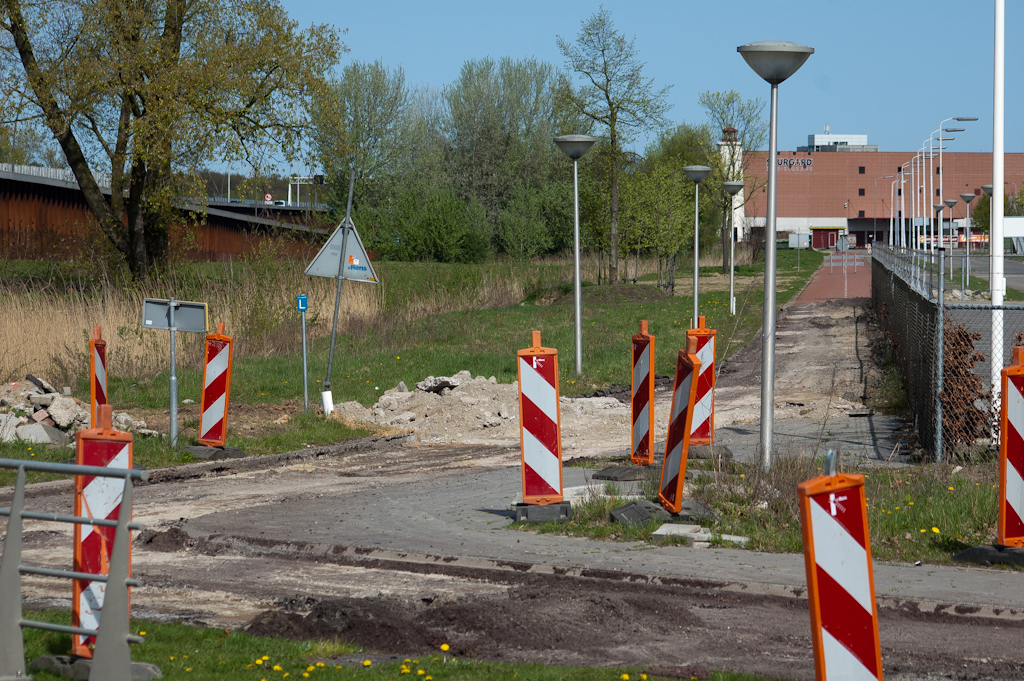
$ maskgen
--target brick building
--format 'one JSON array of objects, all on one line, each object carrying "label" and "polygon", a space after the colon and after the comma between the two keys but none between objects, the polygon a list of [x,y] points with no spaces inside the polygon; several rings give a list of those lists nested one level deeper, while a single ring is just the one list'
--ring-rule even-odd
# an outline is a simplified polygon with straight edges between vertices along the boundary
[{"label": "brick building", "polygon": [[[875,241],[888,241],[890,215],[900,216],[900,191],[905,191],[903,210],[910,216],[911,185],[909,170],[901,187],[901,168],[915,157],[915,152],[884,152],[866,144],[866,136],[811,135],[808,146],[795,151],[779,151],[777,159],[777,230],[781,233],[811,233],[816,248],[833,246],[837,235],[848,234],[851,242],[861,247]],[[923,175],[927,184],[920,192],[926,206],[941,203],[943,199],[958,199],[953,211],[954,222],[965,219],[967,206],[958,196],[962,193],[982,194],[982,185],[991,183],[992,153],[959,152],[944,150],[942,156],[942,196],[939,192],[940,172],[939,157],[932,159],[930,169],[926,158]],[[767,204],[767,151],[754,151],[743,154],[748,157],[746,196],[750,197],[742,207],[737,203],[734,224],[743,225],[739,238],[743,238],[751,227],[764,227]],[[1006,193],[1017,193],[1024,180],[1024,153],[1006,153],[1005,158]],[[846,144],[843,138],[860,144]]]}]

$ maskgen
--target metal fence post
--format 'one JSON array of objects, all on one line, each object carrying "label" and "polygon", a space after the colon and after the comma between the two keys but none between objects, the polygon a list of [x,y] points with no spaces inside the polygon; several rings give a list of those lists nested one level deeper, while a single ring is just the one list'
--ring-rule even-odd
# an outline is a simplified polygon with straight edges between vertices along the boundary
[{"label": "metal fence post", "polygon": [[20,624],[22,612],[21,607],[20,574],[22,527],[22,513],[24,506],[25,468],[19,467],[7,526],[2,559],[0,563],[0,678],[8,679],[25,678],[25,663],[24,642]]},{"label": "metal fence post", "polygon": [[940,463],[943,458],[943,418],[942,399],[944,375],[944,361],[943,357],[944,345],[944,264],[945,248],[939,248],[938,289],[937,306],[936,351],[936,383],[937,389],[935,405],[935,460]]}]

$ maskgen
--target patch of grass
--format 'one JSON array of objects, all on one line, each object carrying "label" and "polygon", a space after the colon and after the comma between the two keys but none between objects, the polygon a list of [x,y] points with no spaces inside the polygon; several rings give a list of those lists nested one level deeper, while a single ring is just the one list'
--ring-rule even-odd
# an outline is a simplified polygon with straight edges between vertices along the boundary
[{"label": "patch of grass", "polygon": [[[870,470],[865,476],[865,491],[873,557],[879,560],[936,563],[951,563],[953,555],[973,545],[994,543],[996,537],[998,468],[995,460],[964,466],[931,463],[913,467],[884,467]],[[799,552],[803,551],[797,485],[824,472],[824,459],[798,455],[777,456],[769,473],[756,466],[727,460],[695,461],[690,468],[701,472],[686,483],[688,495],[712,508],[719,519],[704,523],[714,535],[736,535],[749,537],[748,549],[772,552]],[[574,519],[568,523],[512,524],[512,529],[606,540],[650,541],[658,523],[628,527],[610,521],[610,512],[626,502],[619,498],[594,495],[574,507]],[[644,497],[655,499],[658,467],[651,466],[649,484],[642,486]],[[660,543],[678,543],[679,539],[667,538]]]},{"label": "patch of grass", "polygon": [[[636,681],[658,681],[659,677],[649,676],[640,668],[608,668],[553,666],[536,663],[496,663],[453,658],[440,652],[422,655],[399,664],[342,665],[333,658],[357,654],[373,655],[343,641],[323,641],[307,642],[252,636],[242,632],[197,628],[181,624],[133,621],[132,632],[145,635],[146,644],[132,647],[132,660],[158,665],[168,681],[215,678],[222,681],[258,681],[262,679],[322,679],[384,681],[407,675],[412,679],[428,679],[468,681],[517,681],[521,679],[536,681],[605,681],[617,679]],[[26,660],[31,661],[42,655],[65,654],[70,647],[70,636],[32,629],[24,629]],[[30,619],[70,624],[70,613],[66,611],[42,611],[29,614]],[[763,681],[760,677],[718,671],[705,678],[709,681]],[[36,681],[59,681],[62,677],[44,672],[32,672]]]}]

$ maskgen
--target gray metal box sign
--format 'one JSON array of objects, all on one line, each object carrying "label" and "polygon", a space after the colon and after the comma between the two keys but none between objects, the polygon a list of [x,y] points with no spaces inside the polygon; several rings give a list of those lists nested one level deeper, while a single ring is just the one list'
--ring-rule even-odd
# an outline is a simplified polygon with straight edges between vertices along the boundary
[{"label": "gray metal box sign", "polygon": [[[199,302],[179,301],[175,300],[174,322],[176,330],[181,331],[207,333],[209,328],[207,303]],[[170,326],[169,319],[169,300],[145,298],[144,301],[142,323],[143,328],[168,330]]]}]

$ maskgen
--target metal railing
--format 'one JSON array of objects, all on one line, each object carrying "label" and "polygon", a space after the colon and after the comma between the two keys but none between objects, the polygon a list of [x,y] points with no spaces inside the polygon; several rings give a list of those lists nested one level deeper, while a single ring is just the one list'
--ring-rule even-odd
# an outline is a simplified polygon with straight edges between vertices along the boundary
[{"label": "metal railing", "polygon": [[[55,180],[77,185],[77,180],[73,172],[69,169],[52,168],[30,165],[19,165],[4,163],[0,163],[0,171],[5,172]],[[98,185],[103,189],[109,190],[111,186],[111,175],[107,173],[101,173],[95,172],[93,175]]]},{"label": "metal railing", "polygon": [[828,266],[830,275],[834,273],[834,268],[837,267],[844,269],[851,266],[856,275],[858,267],[864,267],[865,263],[864,254],[841,252],[843,253],[830,253],[825,256],[823,264]]},{"label": "metal railing", "polygon": [[[139,582],[128,577],[130,554],[130,530],[142,530],[142,525],[127,520],[131,517],[133,480],[148,480],[148,471],[5,459],[0,459],[0,468],[17,470],[11,508],[0,509],[0,515],[9,517],[0,562],[0,679],[26,679],[23,627],[96,638],[89,681],[131,681],[131,663],[129,643],[143,643],[142,637],[130,635],[129,586],[138,586]],[[22,565],[22,519],[79,524],[116,528],[107,575]],[[124,482],[120,511],[116,520],[24,511],[26,471],[32,471],[81,476],[123,478]],[[97,630],[24,619],[22,615],[21,574],[72,579],[84,579],[106,583],[100,626]]]}]

